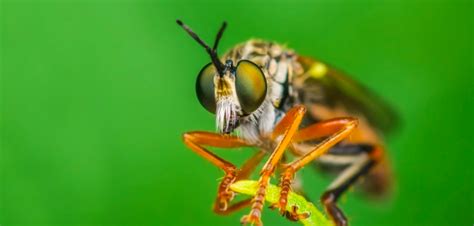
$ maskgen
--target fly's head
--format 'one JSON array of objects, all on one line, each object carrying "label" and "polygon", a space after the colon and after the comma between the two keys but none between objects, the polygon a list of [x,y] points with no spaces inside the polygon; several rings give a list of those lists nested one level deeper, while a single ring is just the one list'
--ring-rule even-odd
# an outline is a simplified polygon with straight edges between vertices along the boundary
[{"label": "fly's head", "polygon": [[227,134],[231,133],[238,127],[240,118],[248,116],[262,105],[266,95],[267,87],[266,80],[264,74],[258,65],[248,60],[240,60],[236,63],[229,59],[222,63],[217,55],[217,49],[218,43],[226,26],[224,22],[216,37],[215,43],[212,49],[203,41],[187,26],[178,20],[178,24],[184,28],[194,39],[206,49],[211,58],[211,63],[204,66],[198,75],[196,83],[196,93],[199,101],[204,108],[216,115],[216,123],[217,129],[220,133]]}]

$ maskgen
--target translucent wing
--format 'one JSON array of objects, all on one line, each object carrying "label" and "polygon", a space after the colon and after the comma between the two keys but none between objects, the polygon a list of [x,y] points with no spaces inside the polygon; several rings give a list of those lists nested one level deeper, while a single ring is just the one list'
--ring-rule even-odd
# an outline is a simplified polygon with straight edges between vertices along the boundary
[{"label": "translucent wing", "polygon": [[393,109],[380,98],[371,92],[366,88],[352,79],[340,72],[317,60],[301,56],[297,59],[301,64],[305,73],[295,78],[295,83],[299,84],[299,90],[301,98],[304,104],[309,105],[316,103],[323,104],[331,108],[342,107],[349,112],[356,115],[361,115],[366,118],[370,125],[385,133],[392,131],[398,124],[398,118]]}]

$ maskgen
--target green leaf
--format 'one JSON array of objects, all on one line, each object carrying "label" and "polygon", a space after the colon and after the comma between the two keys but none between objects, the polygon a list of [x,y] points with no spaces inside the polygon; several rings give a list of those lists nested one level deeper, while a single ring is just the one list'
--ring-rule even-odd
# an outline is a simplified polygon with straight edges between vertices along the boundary
[{"label": "green leaf", "polygon": [[[311,214],[309,218],[299,220],[303,225],[310,226],[333,226],[332,222],[319,210],[310,202],[309,202],[303,197],[295,193],[290,191],[288,198],[288,203],[286,207],[286,211],[291,211],[292,206],[296,205],[298,208],[298,213],[302,213],[307,212]],[[236,192],[252,196],[256,194],[256,191],[258,187],[258,182],[250,180],[242,180],[238,181],[231,185],[231,189]],[[267,188],[265,197],[266,201],[272,204],[278,202],[280,194],[280,188],[274,185],[270,184]]]}]

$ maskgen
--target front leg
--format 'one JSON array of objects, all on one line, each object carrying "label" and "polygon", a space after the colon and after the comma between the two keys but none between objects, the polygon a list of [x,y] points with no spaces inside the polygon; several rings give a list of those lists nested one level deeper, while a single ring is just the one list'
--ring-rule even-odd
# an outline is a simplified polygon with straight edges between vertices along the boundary
[{"label": "front leg", "polygon": [[[251,174],[255,169],[256,167],[261,161],[266,154],[267,153],[262,150],[258,152],[244,163],[241,167],[234,181],[244,180],[245,179],[249,178]],[[219,205],[214,205],[214,212],[215,212],[220,215],[227,215],[232,213],[252,204],[251,199],[247,199],[236,203],[234,203],[224,210],[219,208]],[[216,199],[216,204],[219,199],[219,196],[217,201]],[[230,188],[229,187],[228,185],[226,189]]]},{"label": "front leg", "polygon": [[252,201],[253,202],[251,210],[249,214],[242,217],[241,223],[244,224],[262,225],[261,218],[261,214],[263,207],[266,193],[266,189],[269,183],[271,177],[284,152],[290,143],[301,122],[301,121],[306,110],[303,106],[296,106],[289,110],[283,119],[279,122],[270,138],[273,141],[277,142],[277,146],[265,164],[260,173],[257,192]]},{"label": "front leg", "polygon": [[228,203],[234,198],[234,194],[229,187],[236,179],[239,173],[239,171],[235,165],[221,158],[210,151],[203,147],[203,145],[221,148],[233,148],[249,146],[245,141],[235,136],[225,135],[207,132],[197,131],[199,132],[188,132],[183,135],[183,142],[192,150],[224,171],[225,175],[218,188],[218,193],[213,210],[218,213],[227,211]]}]

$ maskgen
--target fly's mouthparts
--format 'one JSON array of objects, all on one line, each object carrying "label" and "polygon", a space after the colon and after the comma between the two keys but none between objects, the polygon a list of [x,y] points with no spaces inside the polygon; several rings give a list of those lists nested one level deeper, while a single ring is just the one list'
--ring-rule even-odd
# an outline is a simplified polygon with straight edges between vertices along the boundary
[{"label": "fly's mouthparts", "polygon": [[227,122],[225,124],[224,133],[228,134],[232,133],[235,128],[237,127],[237,123],[238,121],[236,115],[235,113],[235,115],[231,115],[231,116]]},{"label": "fly's mouthparts", "polygon": [[216,111],[216,122],[217,130],[222,133],[230,133],[236,128],[238,120],[237,110],[237,106],[232,100],[230,97],[225,97],[227,98],[222,99],[217,102]]}]

